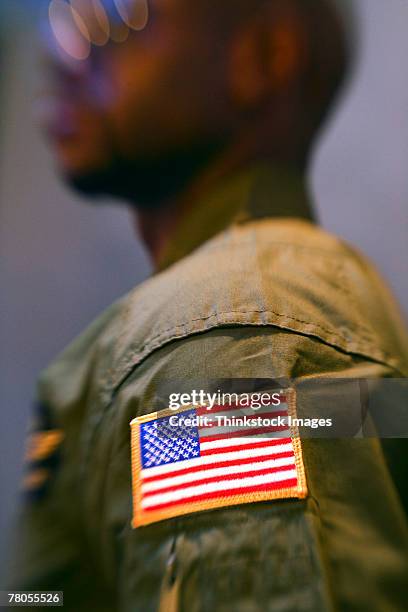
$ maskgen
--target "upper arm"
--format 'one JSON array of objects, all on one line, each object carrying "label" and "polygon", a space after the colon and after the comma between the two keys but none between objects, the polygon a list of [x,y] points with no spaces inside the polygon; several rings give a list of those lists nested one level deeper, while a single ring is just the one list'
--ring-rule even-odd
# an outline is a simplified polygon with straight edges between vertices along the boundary
[{"label": "upper arm", "polygon": [[[124,610],[139,605],[142,610],[156,609],[160,602],[177,601],[177,609],[257,610],[275,606],[286,596],[289,610],[301,599],[310,603],[310,609],[325,609],[335,603],[344,605],[361,597],[361,579],[371,586],[371,609],[380,609],[399,594],[382,588],[380,577],[390,573],[383,553],[391,553],[398,562],[392,579],[398,587],[407,565],[405,546],[407,532],[399,501],[376,439],[303,439],[302,444],[309,495],[306,500],[293,499],[256,502],[190,514],[188,510],[181,516],[136,529],[130,527],[132,476],[131,472],[129,422],[137,416],[167,407],[169,393],[191,392],[192,388],[227,389],[251,392],[277,382],[280,386],[294,380],[306,382],[319,375],[347,378],[384,375],[384,366],[344,353],[313,338],[272,328],[243,327],[219,329],[174,342],[153,353],[135,369],[118,391],[93,452],[94,458],[107,457],[103,491],[95,494],[104,515],[99,524],[104,533],[120,533],[120,538],[111,541],[111,553],[107,563],[113,565],[120,559],[118,581]],[[376,558],[366,563],[367,546]]]}]

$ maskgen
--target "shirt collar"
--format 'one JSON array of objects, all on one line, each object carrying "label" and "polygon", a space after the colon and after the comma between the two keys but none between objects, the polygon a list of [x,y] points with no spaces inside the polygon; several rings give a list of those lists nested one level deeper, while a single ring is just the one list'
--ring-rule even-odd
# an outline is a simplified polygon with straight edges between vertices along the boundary
[{"label": "shirt collar", "polygon": [[197,200],[183,217],[170,243],[164,252],[158,267],[159,272],[186,256],[202,244],[231,225],[264,218],[278,218],[291,217],[312,220],[313,216],[304,178],[298,171],[285,167],[274,166],[266,162],[261,162],[246,168],[224,179],[214,188]]}]

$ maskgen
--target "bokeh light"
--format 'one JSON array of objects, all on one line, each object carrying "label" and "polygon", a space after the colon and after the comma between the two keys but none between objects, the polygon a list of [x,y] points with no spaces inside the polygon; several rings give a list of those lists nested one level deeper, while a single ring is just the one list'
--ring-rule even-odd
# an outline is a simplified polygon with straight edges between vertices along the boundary
[{"label": "bokeh light", "polygon": [[90,55],[92,45],[103,46],[110,40],[117,43],[125,42],[129,35],[130,30],[140,31],[144,29],[148,23],[149,13],[148,0],[51,0],[49,7],[49,19],[54,36],[59,46],[71,59],[80,60],[86,59]]},{"label": "bokeh light", "polygon": [[139,31],[145,28],[147,24],[149,15],[148,2],[147,0],[114,0],[117,10],[123,21],[128,27],[134,30]]},{"label": "bokeh light", "polygon": [[[77,14],[79,15],[86,26],[88,35],[91,43],[98,46],[103,46],[108,42],[110,35],[110,25],[108,17],[102,3],[98,0],[71,0],[70,4],[73,9],[74,20]],[[80,29],[81,28],[80,24],[77,24]]]},{"label": "bokeh light", "polygon": [[69,3],[64,0],[51,0],[49,7],[49,19],[52,31],[57,42],[61,49],[73,59],[84,60],[88,58],[91,48],[90,37],[86,26],[82,18],[74,8]]}]

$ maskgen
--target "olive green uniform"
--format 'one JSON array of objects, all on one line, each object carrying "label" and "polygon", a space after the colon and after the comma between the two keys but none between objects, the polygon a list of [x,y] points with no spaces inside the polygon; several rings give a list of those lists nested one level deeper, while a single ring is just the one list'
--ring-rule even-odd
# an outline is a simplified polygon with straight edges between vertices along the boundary
[{"label": "olive green uniform", "polygon": [[162,270],[108,310],[48,368],[39,381],[39,399],[49,410],[56,427],[64,431],[60,462],[43,497],[27,506],[21,522],[16,584],[21,588],[64,590],[66,609],[102,609],[146,612],[155,610],[199,612],[311,611],[332,610],[403,611],[407,604],[408,528],[402,500],[378,439],[304,439],[302,445],[309,494],[305,500],[279,500],[234,506],[180,516],[132,530],[130,439],[129,423],[137,416],[155,411],[165,381],[180,381],[176,390],[191,390],[191,380],[270,379],[296,380],[296,384],[324,378],[377,379],[408,376],[407,337],[395,305],[375,270],[360,254],[304,218],[306,196],[300,180],[281,170],[258,165],[234,176],[198,203],[179,231],[163,261]]}]

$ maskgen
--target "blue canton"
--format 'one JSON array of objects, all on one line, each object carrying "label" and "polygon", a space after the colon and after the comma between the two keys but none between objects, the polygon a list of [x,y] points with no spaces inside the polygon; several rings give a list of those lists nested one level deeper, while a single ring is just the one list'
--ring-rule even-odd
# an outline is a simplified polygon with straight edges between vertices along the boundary
[{"label": "blue canton", "polygon": [[[170,425],[170,417],[166,417],[140,424],[141,456],[143,468],[149,468],[196,458],[200,457],[200,448],[198,428],[190,426],[189,427],[181,425],[177,426]],[[188,418],[192,418],[196,416],[195,410],[190,410],[177,415]]]}]

